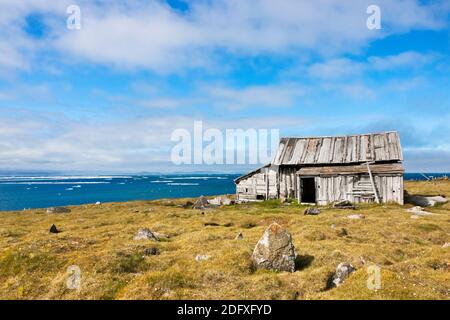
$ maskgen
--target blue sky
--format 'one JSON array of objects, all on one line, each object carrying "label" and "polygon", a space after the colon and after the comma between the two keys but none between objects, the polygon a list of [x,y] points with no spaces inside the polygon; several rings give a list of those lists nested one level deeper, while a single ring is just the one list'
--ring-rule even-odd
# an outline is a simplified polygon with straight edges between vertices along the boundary
[{"label": "blue sky", "polygon": [[[407,171],[450,172],[450,64],[449,1],[354,1],[244,0],[100,1],[0,0],[0,169],[23,170],[99,171],[122,172],[174,170],[240,170],[232,166],[177,167],[170,164],[171,134],[177,128],[192,129],[194,120],[202,120],[205,126],[224,130],[228,128],[278,128],[282,136],[336,135],[396,130],[400,132]],[[81,30],[70,30],[66,28],[67,6],[77,4],[81,10]],[[373,3],[381,8],[381,30],[368,30],[366,8]]]}]

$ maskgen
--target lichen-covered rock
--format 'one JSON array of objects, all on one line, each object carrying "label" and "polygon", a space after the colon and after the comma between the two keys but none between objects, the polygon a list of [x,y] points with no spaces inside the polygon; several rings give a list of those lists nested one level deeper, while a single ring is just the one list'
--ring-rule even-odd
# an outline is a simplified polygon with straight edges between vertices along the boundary
[{"label": "lichen-covered rock", "polygon": [[344,280],[348,278],[350,274],[357,270],[349,263],[341,263],[337,266],[335,274],[333,275],[332,282],[333,286],[337,286],[341,285],[344,281]]},{"label": "lichen-covered rock", "polygon": [[147,228],[142,228],[140,229],[139,229],[135,237],[134,236],[134,240],[151,240],[158,241],[160,240],[158,236],[150,230]]},{"label": "lichen-covered rock", "polygon": [[290,233],[283,227],[276,223],[272,223],[266,230],[263,235],[256,245],[252,255],[252,260],[256,268],[269,270],[295,272],[295,250]]}]

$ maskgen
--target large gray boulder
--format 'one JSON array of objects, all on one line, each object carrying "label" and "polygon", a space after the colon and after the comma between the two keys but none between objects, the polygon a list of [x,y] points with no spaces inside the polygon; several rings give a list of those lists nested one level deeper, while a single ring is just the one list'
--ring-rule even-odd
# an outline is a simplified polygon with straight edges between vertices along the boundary
[{"label": "large gray boulder", "polygon": [[256,245],[252,255],[252,260],[256,268],[277,271],[282,271],[295,272],[295,249],[292,240],[291,234],[283,227],[276,223],[272,223],[266,230],[263,235]]}]

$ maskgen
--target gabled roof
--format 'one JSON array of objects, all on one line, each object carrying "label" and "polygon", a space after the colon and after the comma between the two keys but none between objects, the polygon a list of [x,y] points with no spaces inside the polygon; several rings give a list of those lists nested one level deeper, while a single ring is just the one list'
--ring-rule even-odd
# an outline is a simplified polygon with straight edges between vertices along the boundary
[{"label": "gabled roof", "polygon": [[267,164],[250,172],[235,179],[234,182],[237,183],[243,179],[244,179],[253,175],[257,173],[260,173],[263,168],[267,168],[271,166],[270,162],[269,164]]},{"label": "gabled roof", "polygon": [[390,132],[346,136],[308,137],[302,137],[284,138],[280,139],[279,146],[275,157],[271,164],[275,165],[329,164],[338,164],[387,161],[402,161],[403,157],[398,133],[394,131]]}]

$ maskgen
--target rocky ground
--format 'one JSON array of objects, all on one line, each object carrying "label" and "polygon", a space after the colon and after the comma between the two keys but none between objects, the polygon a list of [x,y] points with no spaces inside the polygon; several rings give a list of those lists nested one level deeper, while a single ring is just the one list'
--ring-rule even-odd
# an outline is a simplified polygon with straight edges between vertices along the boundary
[{"label": "rocky ground", "polygon": [[[181,199],[119,203],[97,204],[70,207],[66,210],[36,210],[0,213],[0,298],[7,299],[291,299],[450,299],[450,203],[415,209],[413,205],[363,205],[342,209],[329,207],[306,211],[307,207],[291,203],[282,204],[277,201],[249,204],[228,205],[194,210],[191,206],[181,206],[189,200],[195,203],[195,199]],[[406,188],[410,194],[442,195],[450,199],[450,181],[432,181],[428,182],[406,182]]]}]

